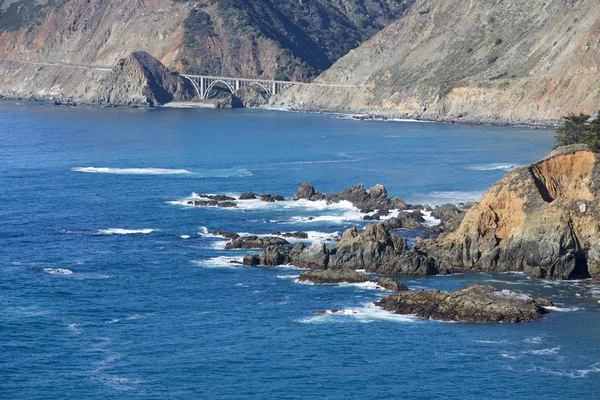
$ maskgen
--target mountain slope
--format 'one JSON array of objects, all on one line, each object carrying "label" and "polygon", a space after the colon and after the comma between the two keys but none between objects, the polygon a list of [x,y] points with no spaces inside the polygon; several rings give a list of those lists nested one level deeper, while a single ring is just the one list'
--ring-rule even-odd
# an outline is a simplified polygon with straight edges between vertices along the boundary
[{"label": "mountain slope", "polygon": [[350,49],[357,46],[403,12],[413,0],[319,0],[300,2],[296,0],[215,0],[199,1],[177,0],[0,0],[0,94],[18,96],[68,96],[83,99],[89,97],[105,72],[83,67],[96,66],[111,68],[121,59],[136,51],[145,51],[157,58],[168,67],[182,72],[218,75],[288,79],[308,79],[329,66]]},{"label": "mountain slope", "polygon": [[333,89],[322,87],[317,90],[295,89],[287,92],[278,103],[297,109],[323,109],[346,112],[371,112],[396,116],[405,115],[430,119],[461,119],[469,121],[524,122],[555,119],[571,111],[594,112],[600,105],[600,3],[595,0],[484,0],[477,1],[447,0],[418,0],[408,13],[338,61],[319,78],[318,82],[347,84],[355,87]]}]

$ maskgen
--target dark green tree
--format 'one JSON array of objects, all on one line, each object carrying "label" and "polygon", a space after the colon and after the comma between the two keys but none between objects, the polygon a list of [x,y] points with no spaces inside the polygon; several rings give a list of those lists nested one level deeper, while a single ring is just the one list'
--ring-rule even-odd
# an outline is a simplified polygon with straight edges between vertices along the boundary
[{"label": "dark green tree", "polygon": [[569,145],[579,143],[583,143],[589,134],[590,126],[588,122],[591,117],[587,114],[581,113],[578,115],[571,113],[564,117],[562,125],[558,128],[555,137],[557,146]]}]

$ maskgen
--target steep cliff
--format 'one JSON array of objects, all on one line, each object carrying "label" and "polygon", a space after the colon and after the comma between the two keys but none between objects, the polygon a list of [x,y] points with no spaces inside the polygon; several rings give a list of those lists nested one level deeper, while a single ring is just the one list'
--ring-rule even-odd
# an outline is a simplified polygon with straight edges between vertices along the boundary
[{"label": "steep cliff", "polygon": [[417,249],[435,258],[442,268],[453,268],[486,271],[522,271],[533,277],[561,279],[581,278],[600,275],[600,168],[597,162],[598,155],[580,145],[558,148],[546,158],[532,165],[514,170],[496,184],[468,211],[458,229],[436,240],[423,241],[417,245]]},{"label": "steep cliff", "polygon": [[431,119],[448,119],[481,122],[534,122],[557,119],[571,111],[593,113],[600,105],[600,3],[595,0],[491,0],[472,1],[451,0],[418,0],[408,13],[338,61],[319,78],[317,82],[349,85],[348,87],[292,88],[276,104],[299,110],[325,110],[356,113],[368,112],[386,116],[410,116]]}]

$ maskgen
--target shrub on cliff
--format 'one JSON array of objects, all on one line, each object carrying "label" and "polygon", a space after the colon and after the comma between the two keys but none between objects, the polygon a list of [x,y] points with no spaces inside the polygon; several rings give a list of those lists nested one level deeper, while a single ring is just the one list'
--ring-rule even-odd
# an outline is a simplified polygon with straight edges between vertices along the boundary
[{"label": "shrub on cliff", "polygon": [[578,115],[572,113],[563,117],[563,123],[558,129],[555,136],[557,147],[560,146],[582,143],[587,145],[593,152],[600,152],[600,112],[596,118],[592,120],[590,115],[582,113]]}]

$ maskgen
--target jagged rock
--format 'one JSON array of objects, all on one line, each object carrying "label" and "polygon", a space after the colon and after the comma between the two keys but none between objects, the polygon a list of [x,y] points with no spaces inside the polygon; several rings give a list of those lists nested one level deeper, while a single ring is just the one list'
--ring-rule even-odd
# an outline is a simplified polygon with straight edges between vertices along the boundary
[{"label": "jagged rock", "polygon": [[376,282],[376,280],[367,274],[351,270],[313,270],[309,271],[305,271],[301,273],[298,279],[299,282],[308,282],[316,284],[326,284],[349,283],[353,283]]},{"label": "jagged rock", "polygon": [[436,290],[416,291],[405,291],[387,296],[375,304],[388,311],[398,314],[410,314],[425,318],[446,321],[452,321],[497,323],[501,322],[510,323],[527,322],[541,318],[545,312],[544,308],[534,302],[531,297],[504,290],[498,290],[491,286],[473,285],[453,292],[448,292]]},{"label": "jagged rock", "polygon": [[248,193],[243,193],[239,198],[239,200],[252,200],[256,199],[256,195],[252,192],[246,192]]},{"label": "jagged rock", "polygon": [[442,223],[454,218],[463,213],[456,205],[452,204],[445,204],[435,208],[431,213],[431,216],[437,219],[441,220]]},{"label": "jagged rock", "polygon": [[286,199],[282,196],[278,195],[265,194],[261,194],[260,197],[260,201],[271,202],[283,201]]},{"label": "jagged rock", "polygon": [[205,199],[220,201],[232,201],[236,200],[235,198],[230,196],[219,194],[215,195],[199,194],[198,193],[197,197]]},{"label": "jagged rock", "polygon": [[379,286],[387,290],[396,291],[398,292],[403,291],[409,291],[408,287],[404,284],[400,282],[395,279],[387,277],[386,277],[379,279],[377,282],[378,286]]},{"label": "jagged rock", "polygon": [[[532,165],[513,170],[489,190],[467,213],[457,230],[438,239],[421,241],[416,249],[435,258],[441,267],[483,271],[522,271],[534,278],[572,279],[600,275],[600,216],[595,210],[600,209],[600,167],[596,161],[597,156],[582,145],[557,149],[546,158]],[[586,204],[584,211],[580,204]]]},{"label": "jagged rock", "polygon": [[307,239],[308,237],[308,233],[304,232],[289,232],[285,233],[279,232],[274,232],[270,234],[273,236],[280,236],[288,238],[303,239]]},{"label": "jagged rock", "polygon": [[206,207],[211,206],[216,207],[219,203],[218,201],[210,200],[191,200],[186,202],[188,205],[192,205],[198,207]]},{"label": "jagged rock", "polygon": [[325,244],[321,242],[316,242],[307,247],[304,243],[297,243],[290,253],[290,263],[298,267],[313,269],[326,269],[329,261],[329,252]]},{"label": "jagged rock", "polygon": [[267,104],[269,99],[270,95],[263,90],[258,89],[250,86],[246,86],[241,88],[235,92],[235,97],[241,102],[242,106],[247,108],[254,107],[259,107]]},{"label": "jagged rock", "polygon": [[240,237],[234,239],[230,242],[226,244],[225,249],[263,249],[274,246],[281,246],[289,244],[285,239],[277,237],[271,237],[246,236]]},{"label": "jagged rock", "polygon": [[549,307],[553,306],[553,303],[549,300],[545,298],[539,298],[535,299],[535,301],[536,304],[542,307]]},{"label": "jagged rock", "polygon": [[305,182],[304,182],[293,196],[293,199],[296,200],[304,199],[312,201],[317,201],[326,199],[326,195],[318,191],[311,185]]},{"label": "jagged rock", "polygon": [[424,221],[423,217],[419,210],[411,212],[403,212],[398,215],[398,217],[393,217],[383,222],[384,228],[388,230],[401,229],[424,229],[422,224]]},{"label": "jagged rock", "polygon": [[191,83],[177,74],[169,71],[160,61],[143,51],[138,51],[125,58],[120,60],[110,73],[101,82],[92,101],[101,104],[136,106],[158,106],[175,100],[182,101],[193,99],[195,92]]},{"label": "jagged rock", "polygon": [[[440,273],[444,274],[453,271],[449,269],[440,269],[434,259],[426,255],[409,249],[406,240],[394,234],[390,234],[381,224],[367,226],[362,233],[353,228],[346,230],[338,243],[329,247],[322,243],[317,242],[308,247],[302,243],[298,243],[291,249],[281,249],[287,257],[287,262],[298,267],[316,269],[349,270],[363,269],[369,272],[387,275],[434,275]],[[278,264],[266,264],[266,260],[274,258],[264,254],[259,255],[263,261],[259,262],[257,257],[254,261],[258,265],[280,265]]]},{"label": "jagged rock", "polygon": [[238,98],[234,95],[229,95],[215,102],[215,108],[220,109],[228,109],[243,108],[243,104],[239,98]]},{"label": "jagged rock", "polygon": [[279,246],[271,246],[266,248],[264,252],[260,254],[248,254],[244,256],[243,261],[243,265],[246,266],[256,267],[257,266],[276,266],[289,264],[289,257],[290,249]]},{"label": "jagged rock", "polygon": [[311,185],[304,182],[294,195],[294,200],[304,199],[314,201],[325,200],[336,203],[342,201],[348,201],[365,213],[372,212],[377,210],[380,217],[388,214],[390,210],[404,210],[407,208],[406,204],[402,199],[397,197],[389,199],[387,191],[383,185],[376,185],[367,191],[361,184],[345,189],[338,194],[330,195],[325,194],[318,191]]}]

